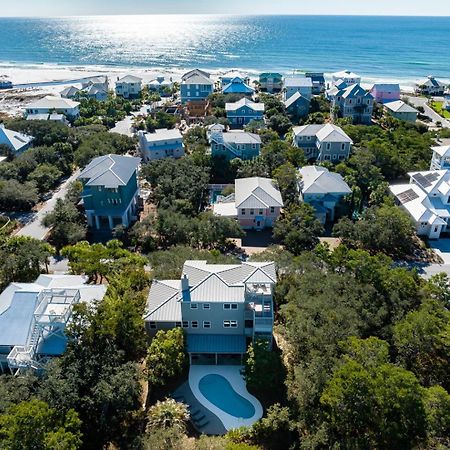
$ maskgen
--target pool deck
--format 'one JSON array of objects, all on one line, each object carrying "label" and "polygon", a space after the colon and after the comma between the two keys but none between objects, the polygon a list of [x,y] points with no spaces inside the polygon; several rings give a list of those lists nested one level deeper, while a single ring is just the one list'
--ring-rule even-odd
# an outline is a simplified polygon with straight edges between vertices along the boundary
[{"label": "pool deck", "polygon": [[[245,426],[249,427],[263,416],[263,407],[259,401],[247,391],[246,384],[241,374],[242,366],[191,365],[189,372],[189,385],[193,394],[199,402],[201,404],[219,418],[227,431],[233,429]],[[246,419],[233,416],[227,413],[213,404],[200,392],[199,385],[200,381],[205,375],[215,374],[220,375],[227,379],[235,391],[237,393],[250,402],[255,407],[255,414],[250,418]]]}]

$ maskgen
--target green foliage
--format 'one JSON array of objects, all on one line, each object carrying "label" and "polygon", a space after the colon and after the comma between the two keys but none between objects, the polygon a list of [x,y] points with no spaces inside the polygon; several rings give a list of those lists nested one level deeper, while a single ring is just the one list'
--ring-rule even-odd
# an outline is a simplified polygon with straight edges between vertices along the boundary
[{"label": "green foliage", "polygon": [[9,375],[0,375],[0,415],[6,412],[11,407],[21,402],[22,401],[29,400],[34,392],[35,386],[38,380],[34,374],[30,372],[21,377],[17,377]]},{"label": "green foliage", "polygon": [[89,278],[95,282],[102,282],[104,278],[108,279],[112,276],[126,270],[143,268],[146,262],[145,258],[137,254],[124,249],[122,243],[116,240],[111,240],[106,245],[98,243],[92,245],[85,241],[81,241],[74,245],[62,248],[61,254],[69,259],[69,263],[71,270],[74,274],[86,274]]},{"label": "green foliage", "polygon": [[284,206],[287,207],[292,204],[299,204],[298,178],[298,173],[295,167],[289,162],[280,166],[273,171],[273,175],[278,184],[284,203]]},{"label": "green foliage", "polygon": [[355,247],[360,247],[373,252],[383,252],[394,257],[404,257],[410,255],[415,247],[415,243],[414,239],[415,235],[413,224],[409,216],[403,211],[396,206],[385,204],[378,207],[370,207],[364,213],[361,219],[354,223],[346,218],[341,219],[335,226],[333,230],[333,234],[341,238],[345,244]]},{"label": "green foliage", "polygon": [[54,249],[48,244],[39,240],[28,237],[18,236],[13,237],[1,238],[0,243],[0,285],[2,289],[10,283],[14,281],[25,282],[32,282],[40,275],[48,263],[48,259],[54,254]]},{"label": "green foliage", "polygon": [[0,208],[4,210],[13,211],[26,211],[31,209],[38,201],[38,191],[34,182],[27,182],[23,184],[13,179],[7,180],[0,180]]},{"label": "green foliage", "polygon": [[49,164],[40,164],[30,173],[28,178],[30,182],[34,182],[38,188],[39,193],[43,194],[54,188],[61,177],[62,172],[55,167]]},{"label": "green foliage", "polygon": [[33,136],[33,146],[50,146],[56,143],[63,142],[67,142],[70,138],[71,129],[62,123],[50,121],[28,121],[24,119],[15,119],[6,123],[6,128],[25,134]]},{"label": "green foliage", "polygon": [[157,403],[149,408],[148,413],[147,431],[151,432],[152,429],[159,428],[177,430],[180,432],[184,432],[186,427],[186,423],[189,419],[189,412],[185,404],[177,402],[173,399],[167,399],[164,401],[157,401]]},{"label": "green foliage", "polygon": [[146,127],[148,132],[153,132],[157,129],[167,128],[168,129],[174,128],[174,127],[179,120],[175,115],[162,112],[157,112],[155,115],[149,116],[146,120]]},{"label": "green foliage", "polygon": [[318,236],[322,234],[323,228],[319,221],[315,217],[315,211],[313,207],[305,203],[298,205],[292,205],[284,210],[283,214],[278,218],[274,225],[273,234],[275,238],[280,240],[287,250],[295,255],[299,255],[302,251],[314,248],[319,242]]},{"label": "green foliage", "polygon": [[148,379],[151,386],[163,386],[169,380],[181,374],[186,365],[186,358],[184,336],[184,332],[182,328],[175,328],[167,331],[159,330],[150,344],[148,351],[147,360],[147,369]]},{"label": "green foliage", "polygon": [[157,206],[166,209],[170,207],[177,209],[183,208],[188,213],[193,214],[197,213],[206,202],[208,193],[207,188],[209,181],[209,168],[197,166],[192,158],[186,157],[178,160],[172,159],[166,159],[152,162],[142,167],[142,175],[151,185],[153,190],[152,195],[153,200]]},{"label": "green foliage", "polygon": [[69,409],[64,415],[52,408],[46,403],[39,400],[35,399],[29,401],[20,403],[9,408],[4,414],[0,415],[0,447],[11,450],[33,449],[40,450],[48,450],[57,448],[64,450],[78,450],[81,446],[80,421],[75,411]]},{"label": "green foliage", "polygon": [[450,395],[445,389],[440,386],[433,386],[425,390],[424,397],[424,405],[426,413],[426,417],[428,434],[429,448],[441,448],[443,449],[450,446]]}]

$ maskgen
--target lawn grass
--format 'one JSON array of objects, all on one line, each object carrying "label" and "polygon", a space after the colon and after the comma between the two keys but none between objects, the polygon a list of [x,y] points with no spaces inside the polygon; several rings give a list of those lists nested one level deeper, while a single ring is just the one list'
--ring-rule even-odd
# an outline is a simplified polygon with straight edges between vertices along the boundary
[{"label": "lawn grass", "polygon": [[450,112],[444,109],[443,108],[443,102],[431,102],[431,104],[430,105],[433,110],[443,117],[447,119],[450,119]]}]

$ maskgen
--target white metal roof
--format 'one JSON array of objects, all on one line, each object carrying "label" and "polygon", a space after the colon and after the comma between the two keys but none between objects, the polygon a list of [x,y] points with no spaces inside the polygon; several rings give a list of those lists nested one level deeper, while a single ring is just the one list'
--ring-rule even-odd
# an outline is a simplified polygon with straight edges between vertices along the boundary
[{"label": "white metal roof", "polygon": [[414,113],[418,113],[418,110],[417,110],[411,106],[401,100],[390,102],[384,104],[384,106],[388,109],[393,112]]},{"label": "white metal roof", "polygon": [[312,88],[313,86],[312,80],[311,78],[301,77],[287,77],[284,79],[284,83],[285,87],[295,87],[293,88],[301,87],[305,87]]},{"label": "white metal roof", "polygon": [[334,142],[353,143],[350,137],[339,127],[333,124],[324,124],[320,125],[313,124],[309,125],[299,126],[293,128],[293,132],[295,136],[314,136],[321,142]]},{"label": "white metal roof", "polygon": [[39,100],[32,102],[25,107],[28,109],[72,109],[78,107],[80,103],[72,100],[54,96],[47,96]]},{"label": "white metal roof", "polygon": [[299,171],[301,178],[300,184],[302,193],[315,194],[350,194],[352,191],[340,174],[328,171],[325,167],[317,166],[304,166]]},{"label": "white metal roof", "polygon": [[0,123],[0,144],[6,145],[12,149],[17,152],[21,150],[21,149],[29,144],[33,139],[33,137],[11,130],[7,129]]},{"label": "white metal roof", "polygon": [[250,178],[235,179],[235,202],[236,208],[258,208],[281,207],[283,206],[283,202],[280,191],[273,179],[258,177],[254,177]]},{"label": "white metal roof", "polygon": [[142,78],[135,76],[131,75],[127,75],[117,80],[117,83],[138,83],[142,81]]},{"label": "white metal roof", "polygon": [[431,150],[435,152],[440,156],[442,157],[446,156],[450,156],[450,145],[447,145],[443,146],[437,146],[431,147]]},{"label": "white metal roof", "polygon": [[140,133],[145,139],[148,143],[152,143],[170,140],[181,140],[182,136],[181,132],[177,129],[156,129],[154,133],[144,132]]},{"label": "white metal roof", "polygon": [[225,106],[226,111],[235,111],[245,106],[255,111],[260,111],[264,112],[265,108],[265,107],[264,103],[257,103],[252,101],[247,98],[243,98],[238,101],[233,103],[226,103]]}]

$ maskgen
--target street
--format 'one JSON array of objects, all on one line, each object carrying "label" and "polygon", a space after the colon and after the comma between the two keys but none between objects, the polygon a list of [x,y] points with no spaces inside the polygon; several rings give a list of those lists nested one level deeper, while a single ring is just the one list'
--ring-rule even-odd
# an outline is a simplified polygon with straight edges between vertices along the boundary
[{"label": "street", "polygon": [[411,96],[406,98],[413,106],[417,107],[421,106],[424,108],[425,114],[428,117],[432,120],[435,125],[439,121],[442,125],[443,128],[450,128],[450,122],[436,113],[433,109],[429,107],[427,103],[428,99],[424,97],[417,97]]},{"label": "street", "polygon": [[77,179],[80,172],[78,168],[58,189],[50,199],[45,202],[43,207],[37,213],[27,213],[20,217],[19,220],[27,217],[27,223],[15,234],[18,236],[26,236],[41,240],[43,240],[49,231],[50,230],[41,224],[42,219],[48,212],[52,211],[56,203],[57,199],[65,197],[70,184]]}]

